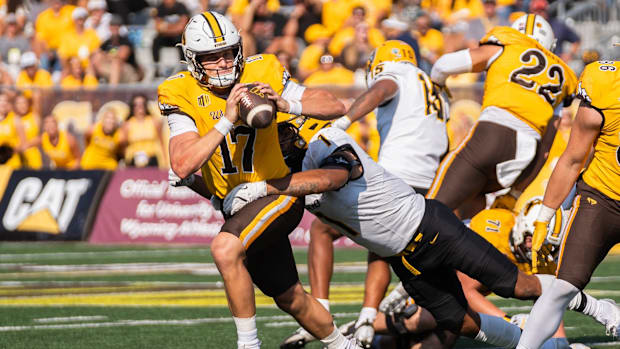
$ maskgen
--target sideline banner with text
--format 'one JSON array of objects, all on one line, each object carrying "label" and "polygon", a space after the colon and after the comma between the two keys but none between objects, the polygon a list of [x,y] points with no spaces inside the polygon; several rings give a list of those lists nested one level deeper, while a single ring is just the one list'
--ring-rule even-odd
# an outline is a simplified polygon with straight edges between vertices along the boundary
[{"label": "sideline banner with text", "polygon": [[[150,169],[127,169],[116,171],[110,180],[100,205],[89,241],[93,243],[200,243],[209,244],[219,231],[224,221],[221,213],[213,208],[210,202],[184,187],[172,187],[168,184],[167,171],[154,168]],[[294,246],[308,246],[309,230],[314,217],[306,212],[300,224],[289,236]],[[337,239],[336,246],[354,246],[353,242],[345,238]]]},{"label": "sideline banner with text", "polygon": [[40,171],[26,170],[15,170],[10,175],[0,202],[0,214],[2,218],[0,224],[0,240],[82,240],[89,229],[101,195],[105,186],[107,175],[106,171],[71,171],[49,170]]}]

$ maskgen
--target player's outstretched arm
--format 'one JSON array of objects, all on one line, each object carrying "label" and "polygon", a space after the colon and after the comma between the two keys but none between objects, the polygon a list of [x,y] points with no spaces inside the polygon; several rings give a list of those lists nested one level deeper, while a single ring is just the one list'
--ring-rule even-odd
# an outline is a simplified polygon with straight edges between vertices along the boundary
[{"label": "player's outstretched arm", "polygon": [[303,93],[301,100],[302,109],[303,115],[314,118],[324,120],[332,120],[345,114],[346,110],[345,105],[331,93],[325,90],[314,88],[306,88]]},{"label": "player's outstretched arm", "polygon": [[462,50],[442,55],[435,63],[432,67],[430,77],[433,82],[441,86],[445,86],[445,81],[449,76],[459,74],[470,72],[481,72],[487,69],[488,67],[498,55],[502,49],[502,46],[490,45],[483,45],[477,48]]},{"label": "player's outstretched arm", "polygon": [[378,81],[366,91],[356,99],[350,107],[345,116],[337,120],[333,125],[342,129],[345,130],[354,122],[364,117],[380,105],[394,97],[398,91],[398,85],[394,80],[384,79]]}]

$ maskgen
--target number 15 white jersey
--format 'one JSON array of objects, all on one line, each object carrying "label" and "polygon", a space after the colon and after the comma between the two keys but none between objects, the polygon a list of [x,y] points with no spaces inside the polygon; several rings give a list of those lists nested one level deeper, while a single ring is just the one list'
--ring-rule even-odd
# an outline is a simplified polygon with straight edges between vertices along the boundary
[{"label": "number 15 white jersey", "polygon": [[448,149],[448,140],[446,128],[446,122],[448,118],[448,105],[440,94],[434,90],[430,78],[421,70],[409,62],[385,62],[378,65],[375,71],[380,70],[369,83],[370,87],[378,81],[386,79],[394,81],[398,86],[398,91],[392,99],[377,108],[377,126],[380,136],[381,145],[378,160],[379,164],[392,173],[403,179],[408,185],[420,188],[430,188],[441,158]]}]

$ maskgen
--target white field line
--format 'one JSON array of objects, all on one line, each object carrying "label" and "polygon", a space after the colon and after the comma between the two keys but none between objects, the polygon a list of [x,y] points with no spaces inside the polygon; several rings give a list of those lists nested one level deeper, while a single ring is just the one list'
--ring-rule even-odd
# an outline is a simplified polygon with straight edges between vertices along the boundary
[{"label": "white field line", "polygon": [[264,326],[273,328],[286,327],[299,327],[299,325],[297,322],[293,321],[287,321],[283,322],[276,322],[268,323]]},{"label": "white field line", "polygon": [[[195,325],[209,323],[227,323],[233,321],[232,317],[221,317],[217,318],[206,318],[192,319],[170,320],[121,320],[110,322],[87,323],[67,324],[39,325],[11,326],[0,326],[0,332],[10,332],[35,330],[68,329],[93,328],[112,327],[140,326],[161,325]],[[275,316],[260,316],[256,317],[256,321],[262,322],[266,321],[289,320],[292,318],[288,315],[277,315]],[[359,313],[336,313],[332,315],[337,318],[348,317],[355,317]]]},{"label": "white field line", "polygon": [[106,316],[73,316],[69,317],[61,317],[43,318],[33,319],[34,322],[41,323],[48,323],[69,322],[92,321],[106,320],[109,318]]},{"label": "white field line", "polygon": [[106,251],[90,252],[64,252],[42,253],[26,253],[0,254],[0,261],[9,261],[30,260],[39,261],[42,259],[61,260],[72,259],[78,259],[98,257],[98,258],[117,257],[152,257],[157,256],[186,255],[209,255],[208,248],[202,249],[165,249],[143,250]]}]

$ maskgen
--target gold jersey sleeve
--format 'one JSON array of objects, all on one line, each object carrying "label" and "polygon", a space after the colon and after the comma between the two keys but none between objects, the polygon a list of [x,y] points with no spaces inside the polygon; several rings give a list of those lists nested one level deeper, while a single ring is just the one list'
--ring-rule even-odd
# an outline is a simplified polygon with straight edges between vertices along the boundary
[{"label": "gold jersey sleeve", "polygon": [[491,64],[487,70],[487,75],[484,87],[483,109],[490,106],[495,106],[508,111],[542,134],[547,124],[552,117],[554,109],[567,97],[571,98],[575,91],[577,83],[577,78],[574,72],[558,57],[531,38],[510,27],[495,27],[480,41],[480,45],[495,45],[502,46],[502,52]]},{"label": "gold jersey sleeve", "polygon": [[[276,122],[263,129],[255,129],[247,126],[240,120],[235,123],[234,129],[228,134],[212,156],[203,166],[201,170],[203,179],[209,191],[220,198],[224,198],[229,191],[239,184],[283,177],[289,172],[280,150]],[[187,115],[195,122],[200,135],[204,136],[225,114],[226,100],[214,94],[205,86],[198,83],[189,72],[185,71],[170,77],[158,87],[158,102],[162,114],[167,115],[175,113]],[[263,82],[268,84],[280,95],[291,77],[274,55],[254,55],[247,59],[240,79],[241,83]]]},{"label": "gold jersey sleeve", "polygon": [[[510,247],[510,235],[515,224],[515,216],[511,211],[504,209],[487,209],[480,212],[471,219],[470,228],[494,246],[522,271],[528,274],[532,274],[531,263],[519,263],[516,258]],[[539,273],[546,274],[555,274],[555,263],[550,263],[552,264],[543,270],[539,270]]]},{"label": "gold jersey sleeve", "polygon": [[594,156],[583,175],[584,182],[595,188],[613,200],[620,200],[620,142],[620,61],[598,61],[590,64],[584,69],[579,82],[578,97],[585,103],[599,111],[603,118],[603,122],[600,133],[594,147]]}]

